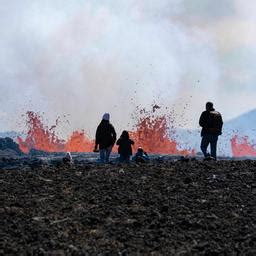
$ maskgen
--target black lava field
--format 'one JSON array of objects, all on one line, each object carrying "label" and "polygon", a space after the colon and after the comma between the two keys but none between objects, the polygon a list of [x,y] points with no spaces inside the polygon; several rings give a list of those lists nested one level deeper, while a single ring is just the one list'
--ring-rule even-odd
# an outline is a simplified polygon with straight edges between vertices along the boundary
[{"label": "black lava field", "polygon": [[241,161],[223,161],[213,162],[190,160],[188,161],[168,161],[164,163],[158,163],[122,165],[99,165],[91,163],[76,163],[71,166],[67,165],[46,165],[38,163],[25,164],[16,168],[0,168],[0,193],[1,197],[0,212],[1,217],[0,240],[0,255],[206,255],[256,255],[256,161],[249,160]]}]

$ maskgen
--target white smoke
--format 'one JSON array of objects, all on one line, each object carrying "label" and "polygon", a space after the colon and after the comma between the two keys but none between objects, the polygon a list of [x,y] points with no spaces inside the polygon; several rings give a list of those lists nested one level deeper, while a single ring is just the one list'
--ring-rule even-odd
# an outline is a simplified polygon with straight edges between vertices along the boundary
[{"label": "white smoke", "polygon": [[[161,99],[161,104],[167,106],[175,105],[177,125],[181,123],[186,126],[192,126],[196,123],[191,116],[192,111],[200,111],[205,101],[216,97],[216,83],[218,83],[219,75],[215,46],[210,35],[195,27],[190,29],[177,19],[183,7],[182,1],[177,0],[167,1],[103,1],[97,4],[93,1],[77,1],[71,4],[66,1],[30,1],[26,0],[15,9],[13,3],[6,6],[2,12],[9,8],[18,15],[4,30],[4,40],[0,41],[1,57],[1,88],[6,96],[1,95],[1,102],[8,106],[4,110],[14,117],[31,108],[37,111],[44,111],[47,118],[52,122],[58,115],[69,114],[70,126],[61,131],[66,135],[75,129],[86,129],[92,137],[96,126],[104,112],[110,112],[114,124],[120,129],[129,128],[131,114],[137,105],[148,107],[157,98]],[[188,102],[190,108],[183,112]],[[14,127],[12,120],[9,126]]]}]

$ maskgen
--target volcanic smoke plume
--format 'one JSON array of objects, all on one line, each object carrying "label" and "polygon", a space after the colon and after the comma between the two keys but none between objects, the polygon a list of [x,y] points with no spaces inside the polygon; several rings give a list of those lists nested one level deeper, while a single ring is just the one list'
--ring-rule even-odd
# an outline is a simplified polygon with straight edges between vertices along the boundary
[{"label": "volcanic smoke plume", "polygon": [[[132,126],[126,127],[136,105],[149,107],[153,99],[168,107],[175,105],[176,116],[174,126],[194,129],[198,128],[198,118],[206,101],[213,101],[217,109],[222,113],[226,121],[246,111],[255,108],[255,37],[256,33],[252,33],[255,22],[255,5],[250,1],[235,0],[211,1],[165,0],[87,1],[15,0],[6,2],[0,7],[1,27],[0,54],[1,107],[0,114],[1,119],[0,130],[12,130],[20,132],[24,128],[19,125],[16,117],[30,109],[36,112],[45,113],[49,123],[53,123],[57,113],[61,116],[68,113],[71,126],[65,128],[47,129],[44,125],[34,124],[40,128],[36,133],[33,129],[25,140],[19,139],[24,151],[28,151],[32,147],[55,151],[70,149],[80,151],[89,150],[99,117],[105,112],[110,112],[117,130],[125,129],[132,130]],[[229,142],[232,136],[228,135],[225,140],[225,146],[222,151],[229,155],[254,155],[253,135],[238,133],[240,137],[247,135],[251,138],[243,143]],[[199,150],[200,136],[188,143],[189,147]],[[160,152],[173,152],[169,145],[167,150],[161,146]],[[195,147],[195,140],[199,141]],[[63,136],[66,140],[59,139]]]},{"label": "volcanic smoke plume", "polygon": [[[134,105],[149,106],[154,98],[160,96],[162,104],[168,106],[182,99],[177,106],[177,112],[182,111],[186,100],[190,99],[191,109],[201,110],[201,103],[216,97],[219,74],[216,50],[210,36],[202,31],[198,27],[188,30],[185,25],[177,20],[183,8],[180,0],[145,1],[75,1],[71,2],[46,0],[23,3],[8,3],[7,8],[16,12],[12,15],[7,27],[5,43],[2,48],[4,53],[3,63],[7,63],[6,74],[7,78],[1,83],[4,89],[4,104],[12,116],[16,115],[18,110],[23,113],[29,108],[37,112],[45,112],[49,120],[54,120],[56,112],[61,115],[65,113],[70,114],[70,126],[65,136],[77,129],[85,129],[91,136],[97,123],[97,117],[106,112],[111,112],[116,123],[128,124]],[[15,100],[11,102],[5,99],[13,99],[13,92],[22,88],[23,93],[15,96]],[[188,122],[191,128],[194,119],[189,119]],[[184,121],[177,115],[176,122]],[[13,124],[11,129],[16,130],[17,126]],[[17,73],[13,74],[9,71],[14,69]],[[89,121],[85,123],[83,117]]]}]

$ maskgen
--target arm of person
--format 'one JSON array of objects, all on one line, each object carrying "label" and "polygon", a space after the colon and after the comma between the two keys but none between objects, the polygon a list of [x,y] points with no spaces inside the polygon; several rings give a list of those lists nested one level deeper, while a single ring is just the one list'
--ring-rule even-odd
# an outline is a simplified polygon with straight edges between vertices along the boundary
[{"label": "arm of person", "polygon": [[205,125],[205,112],[203,112],[200,117],[199,121],[199,125],[202,127],[206,126]]},{"label": "arm of person", "polygon": [[112,131],[113,145],[114,145],[116,141],[116,132],[113,126],[112,126],[111,130],[112,129],[111,133]]},{"label": "arm of person", "polygon": [[220,127],[222,131],[223,126],[223,122],[222,115],[220,115]]},{"label": "arm of person", "polygon": [[98,125],[96,132],[95,139],[95,144],[94,151],[97,152],[100,138],[100,130]]}]

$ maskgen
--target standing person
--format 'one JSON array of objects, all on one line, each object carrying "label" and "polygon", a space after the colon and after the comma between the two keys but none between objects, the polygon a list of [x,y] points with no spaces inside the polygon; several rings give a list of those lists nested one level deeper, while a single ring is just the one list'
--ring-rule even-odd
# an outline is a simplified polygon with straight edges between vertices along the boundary
[{"label": "standing person", "polygon": [[122,162],[129,163],[130,159],[130,157],[132,154],[132,145],[134,145],[134,141],[129,138],[129,134],[128,132],[124,130],[121,135],[119,139],[118,139],[116,144],[120,147],[118,147],[118,152],[120,155],[119,161],[122,163]]},{"label": "standing person", "polygon": [[[221,114],[214,109],[213,107],[213,103],[211,102],[207,102],[206,105],[206,111],[202,112],[202,113],[200,117],[199,124],[202,128],[201,135],[202,138],[201,143],[201,149],[205,157],[206,157],[210,156],[216,160],[217,156],[216,157],[217,146],[218,136],[222,134],[222,130],[223,122]],[[210,155],[206,152],[208,147],[210,143],[211,154]]]},{"label": "standing person", "polygon": [[108,163],[109,161],[109,157],[112,150],[113,145],[115,144],[116,138],[116,134],[115,130],[113,126],[109,121],[110,119],[110,114],[106,112],[103,116],[101,123],[99,124],[96,131],[96,135],[95,146],[94,151],[97,152],[99,145],[100,159],[102,163]]}]

